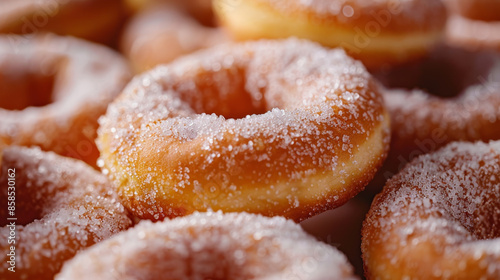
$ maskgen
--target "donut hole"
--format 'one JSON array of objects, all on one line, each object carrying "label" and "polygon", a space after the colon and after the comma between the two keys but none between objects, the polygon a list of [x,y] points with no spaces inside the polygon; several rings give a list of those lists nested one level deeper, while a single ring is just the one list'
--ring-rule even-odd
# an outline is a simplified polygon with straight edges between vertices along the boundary
[{"label": "donut hole", "polygon": [[208,114],[215,114],[223,117],[227,119],[240,119],[250,115],[263,114],[270,110],[262,93],[260,94],[251,93],[246,88],[245,70],[240,68],[231,68],[229,69],[222,69],[218,71],[205,71],[196,75],[193,79],[196,86],[194,90],[181,88],[175,89],[179,92],[182,99],[190,104],[197,114],[205,113]]},{"label": "donut hole", "polygon": [[485,52],[480,53],[443,46],[436,49],[424,60],[396,67],[392,69],[380,71],[374,74],[384,86],[389,88],[420,89],[438,97],[454,97],[459,95],[471,86],[484,84],[488,79],[488,74],[495,65],[493,54]]},{"label": "donut hole", "polygon": [[12,58],[9,63],[0,67],[0,108],[8,110],[22,110],[31,107],[41,107],[46,106],[54,102],[54,90],[56,86],[57,77],[60,70],[60,64],[61,60],[48,61],[44,60],[35,62],[31,59],[27,59],[19,58],[20,64],[13,65],[17,58]]},{"label": "donut hole", "polygon": [[[15,208],[12,214],[7,211],[0,211],[0,226],[3,227],[11,222],[8,218],[16,217],[15,224],[24,226],[44,217],[43,209],[47,208],[45,198],[48,198],[43,195],[36,190],[26,191],[32,184],[30,179],[39,176],[43,176],[36,171],[38,170],[32,170],[32,166],[24,166],[15,162],[11,159],[4,159],[1,167],[0,186],[2,186],[2,192],[0,195],[1,202],[5,206],[5,210],[9,210],[7,206],[9,201],[9,191],[8,187],[15,182]],[[9,174],[13,174],[15,179],[9,180]],[[53,201],[53,196],[48,199]],[[42,202],[39,200],[43,197]]]}]

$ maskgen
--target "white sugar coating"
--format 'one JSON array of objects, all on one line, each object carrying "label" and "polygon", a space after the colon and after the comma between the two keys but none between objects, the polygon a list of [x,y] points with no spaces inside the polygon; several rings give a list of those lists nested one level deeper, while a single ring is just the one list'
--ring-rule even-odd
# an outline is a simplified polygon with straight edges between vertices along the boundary
[{"label": "white sugar coating", "polygon": [[[116,233],[129,227],[132,223],[123,206],[119,203],[110,183],[104,176],[82,162],[62,157],[50,152],[43,152],[38,148],[24,148],[11,146],[3,151],[0,182],[1,189],[0,200],[7,202],[8,187],[9,169],[14,169],[16,206],[14,216],[9,215],[5,206],[0,211],[0,216],[3,226],[0,230],[0,248],[6,253],[2,255],[0,278],[15,279],[52,279],[62,266],[63,261],[71,258],[80,250],[105,239]],[[14,244],[8,244],[9,229],[6,225],[8,217],[16,217],[16,274],[8,271],[8,248]]]},{"label": "white sugar coating", "polygon": [[[309,196],[305,202],[331,200],[331,178],[317,183],[306,181],[336,172],[335,179],[345,184],[337,187],[340,202],[353,191],[352,183],[362,188],[384,156],[383,151],[388,141],[386,132],[379,133],[386,120],[380,96],[372,79],[360,62],[353,61],[341,49],[329,50],[307,41],[291,39],[280,41],[263,41],[240,44],[225,45],[182,58],[169,65],[159,67],[134,79],[100,120],[98,144],[104,169],[113,178],[121,196],[130,202],[127,207],[134,208],[138,216],[166,216],[180,214],[185,210],[214,208],[214,200],[231,200],[233,209],[244,209],[246,204],[265,203],[264,209],[272,209],[292,191],[294,197],[285,201],[286,211],[304,208],[300,195]],[[376,135],[383,135],[368,153],[362,164],[356,166],[356,172],[349,171],[347,163],[354,160],[359,150]],[[261,190],[265,186],[269,195],[244,195],[247,190]],[[205,190],[215,187],[214,195],[195,191],[195,183]],[[199,196],[199,205],[193,206],[188,197]],[[179,205],[174,205],[177,199],[187,200]],[[141,209],[131,203],[147,205]]]},{"label": "white sugar coating", "polygon": [[[426,255],[422,252],[434,252],[436,259],[429,262],[425,270],[409,276],[415,279],[419,279],[428,269],[440,275],[452,274],[451,279],[462,273],[467,276],[476,267],[488,266],[488,270],[481,270],[470,279],[499,279],[500,273],[500,141],[469,143],[455,142],[434,153],[421,156],[413,161],[387,183],[382,193],[376,197],[365,223],[363,231],[364,238],[363,243],[364,258],[369,271],[376,271],[375,262],[379,265],[385,261],[391,261],[394,267],[407,263],[413,263],[417,266],[432,259],[434,255]],[[410,267],[400,268],[407,271],[411,271]],[[457,268],[459,260],[463,265]]]},{"label": "white sugar coating", "polygon": [[188,216],[156,223],[145,221],[133,228],[80,253],[65,265],[56,279],[60,280],[95,279],[161,279],[168,275],[169,279],[190,279],[194,280],[211,279],[305,279],[309,280],[322,279],[357,279],[346,259],[337,249],[321,242],[305,233],[299,225],[280,217],[270,218],[244,213],[229,213],[215,212],[197,213]]},{"label": "white sugar coating", "polygon": [[323,21],[328,21],[333,19],[340,23],[349,24],[357,24],[363,31],[368,28],[365,23],[371,22],[371,26],[376,23],[382,30],[416,30],[424,30],[438,26],[444,27],[444,20],[442,17],[445,8],[441,1],[437,0],[400,0],[396,1],[390,0],[255,0],[259,2],[267,3],[276,9],[291,14],[312,13]]}]

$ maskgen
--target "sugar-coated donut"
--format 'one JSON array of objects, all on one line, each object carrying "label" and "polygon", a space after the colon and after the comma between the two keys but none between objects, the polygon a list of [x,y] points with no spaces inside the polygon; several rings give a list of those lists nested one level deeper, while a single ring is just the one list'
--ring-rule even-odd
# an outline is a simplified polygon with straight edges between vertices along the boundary
[{"label": "sugar-coated donut", "polygon": [[150,69],[159,64],[167,63],[182,55],[190,53],[200,49],[210,47],[225,42],[229,40],[220,28],[204,25],[200,20],[205,20],[212,15],[205,15],[198,11],[197,17],[192,16],[197,10],[192,12],[186,7],[179,4],[171,3],[162,3],[153,5],[140,13],[127,25],[122,38],[121,49],[131,62],[136,72],[142,72]]},{"label": "sugar-coated donut", "polygon": [[291,279],[317,280],[332,279],[358,279],[353,275],[352,268],[343,255],[334,248],[318,241],[304,232],[298,225],[281,217],[270,218],[244,213],[235,213],[207,212],[157,223],[145,221],[133,228],[80,253],[66,264],[56,279],[61,280],[96,279],[164,279],[167,274],[169,279]]},{"label": "sugar-coated donut", "polygon": [[124,204],[137,216],[156,220],[189,214],[195,211],[217,210],[259,213],[267,216],[282,215],[298,221],[342,204],[362,190],[385,158],[389,140],[388,120],[377,86],[362,64],[350,58],[340,49],[328,50],[308,41],[290,39],[282,41],[262,41],[219,46],[180,59],[169,65],[159,67],[135,79],[109,107],[106,115],[100,121],[98,144],[101,154],[101,166],[113,179]]},{"label": "sugar-coated donut", "polygon": [[446,19],[446,10],[443,4],[438,0],[379,1],[365,0],[314,0],[310,1],[288,0],[240,0],[236,1],[214,0],[214,8],[222,23],[232,34],[237,39],[242,40],[262,38],[282,38],[293,36],[309,39],[330,47],[343,47],[352,56],[363,61],[368,68],[377,68],[383,65],[399,63],[419,57],[426,53],[428,49],[438,41],[444,30]]},{"label": "sugar-coated donut", "polygon": [[[490,140],[500,140],[500,55],[492,52],[472,52],[446,46],[442,46],[434,51],[431,56],[424,61],[418,70],[411,72],[413,78],[420,89],[409,90],[403,89],[389,89],[384,92],[387,107],[391,115],[392,135],[391,147],[386,165],[393,165],[391,172],[402,167],[409,161],[420,154],[433,151],[451,142],[461,140],[465,141]],[[404,70],[396,68],[381,78],[389,85],[400,82],[400,77]]]},{"label": "sugar-coated donut", "polygon": [[72,159],[62,157],[51,152],[42,152],[39,148],[9,147],[4,149],[1,161],[0,188],[0,201],[4,207],[0,207],[0,248],[2,252],[0,279],[52,279],[62,266],[63,262],[71,258],[80,250],[107,238],[114,234],[131,226],[131,222],[125,209],[117,200],[116,194],[107,178],[82,162]]},{"label": "sugar-coated donut", "polygon": [[7,34],[28,34],[42,32],[50,32],[62,35],[70,35],[102,43],[113,43],[124,18],[125,14],[125,9],[122,0],[25,0],[21,1],[0,1],[0,33]]},{"label": "sugar-coated donut", "polygon": [[120,92],[131,77],[130,71],[124,59],[106,48],[69,37],[60,37],[53,35],[40,35],[28,39],[22,36],[8,36],[0,37],[0,141],[9,144],[27,146],[39,146],[45,150],[50,150],[62,155],[81,159],[95,166],[99,152],[95,144],[98,117],[105,113],[107,106]]},{"label": "sugar-coated donut", "polygon": [[363,226],[363,240],[362,247],[367,279],[500,279],[500,141],[486,143],[453,143],[433,154],[426,154],[413,161],[387,183],[382,193],[376,196]]}]

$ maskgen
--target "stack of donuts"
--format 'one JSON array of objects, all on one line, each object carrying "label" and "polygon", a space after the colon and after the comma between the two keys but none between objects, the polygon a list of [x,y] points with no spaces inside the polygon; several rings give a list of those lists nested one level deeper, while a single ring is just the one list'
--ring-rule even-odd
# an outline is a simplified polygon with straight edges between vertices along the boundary
[{"label": "stack of donuts", "polygon": [[0,3],[0,260],[0,279],[298,279],[305,280],[346,279],[500,279],[500,2],[493,0],[191,0],[29,0]]}]

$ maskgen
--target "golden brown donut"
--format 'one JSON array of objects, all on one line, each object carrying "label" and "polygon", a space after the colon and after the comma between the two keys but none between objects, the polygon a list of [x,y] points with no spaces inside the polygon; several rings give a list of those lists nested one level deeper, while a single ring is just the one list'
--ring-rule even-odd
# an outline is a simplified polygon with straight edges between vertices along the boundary
[{"label": "golden brown donut", "polygon": [[133,228],[80,253],[66,264],[56,279],[61,280],[100,279],[140,279],[147,280],[166,279],[253,279],[257,280],[286,279],[292,280],[357,279],[353,274],[352,269],[343,255],[334,248],[318,241],[304,232],[298,225],[281,217],[270,218],[244,213],[236,213],[208,212],[156,223],[145,221]]},{"label": "golden brown donut", "polygon": [[39,146],[44,150],[50,150],[62,155],[81,159],[95,166],[99,153],[95,144],[98,117],[105,112],[108,104],[117,96],[131,76],[125,60],[117,54],[103,47],[73,38],[44,35],[26,39],[21,36],[8,36],[0,37],[0,141],[8,144],[28,146]]},{"label": "golden brown donut", "polygon": [[131,62],[135,71],[139,73],[150,69],[159,64],[168,63],[178,57],[195,51],[201,49],[223,43],[229,40],[220,28],[204,24],[211,24],[207,20],[212,17],[210,10],[201,12],[196,12],[200,10],[191,9],[176,3],[156,3],[140,13],[126,26],[122,39],[121,46],[122,51]]},{"label": "golden brown donut", "polygon": [[363,226],[363,240],[362,247],[367,279],[500,279],[500,140],[488,143],[453,143],[435,153],[422,156],[413,161],[387,183],[382,193],[376,196]]},{"label": "golden brown donut", "polygon": [[42,152],[39,148],[12,147],[5,148],[1,160],[0,187],[0,219],[1,223],[0,234],[1,264],[0,279],[52,279],[62,266],[63,262],[71,258],[80,250],[105,239],[118,232],[131,226],[131,221],[122,205],[117,202],[117,198],[108,181],[104,176],[82,162],[72,159],[62,157],[51,152]]},{"label": "golden brown donut", "polygon": [[[390,89],[384,91],[384,98],[391,116],[392,134],[391,149],[385,166],[386,172],[386,179],[418,155],[433,151],[453,141],[459,141],[496,140],[500,139],[500,86],[500,55],[492,52],[473,52],[446,46],[441,46],[416,68],[407,71],[401,68],[396,68],[384,74],[377,74],[378,78],[384,82]],[[397,85],[401,85],[401,76],[411,74],[414,84],[406,85],[416,89],[403,89],[391,88]]]},{"label": "golden brown donut", "polygon": [[384,159],[388,145],[388,119],[375,83],[362,65],[350,58],[341,50],[328,50],[308,41],[291,39],[283,41],[263,41],[224,45],[181,58],[171,64],[159,67],[136,78],[109,107],[99,129],[98,146],[101,152],[101,165],[114,181],[124,205],[139,217],[158,220],[168,217],[182,216],[197,211],[216,210],[259,213],[268,216],[281,215],[298,221],[343,204],[364,188]]},{"label": "golden brown donut", "polygon": [[284,38],[292,36],[309,39],[330,47],[340,46],[347,50],[350,55],[360,60],[369,68],[378,68],[384,65],[396,64],[423,56],[439,39],[444,30],[446,19],[446,10],[443,4],[438,0],[379,1],[367,0],[314,0],[308,1],[288,0],[215,0],[214,5],[216,13],[222,23],[237,40],[244,40],[262,38]]},{"label": "golden brown donut", "polygon": [[121,26],[125,13],[124,5],[121,0],[44,0],[40,1],[34,0],[26,0],[20,1],[14,0],[0,1],[0,33],[9,34],[26,34],[44,32],[50,32],[62,35],[70,35],[102,43],[112,43],[116,38],[118,30]]}]

